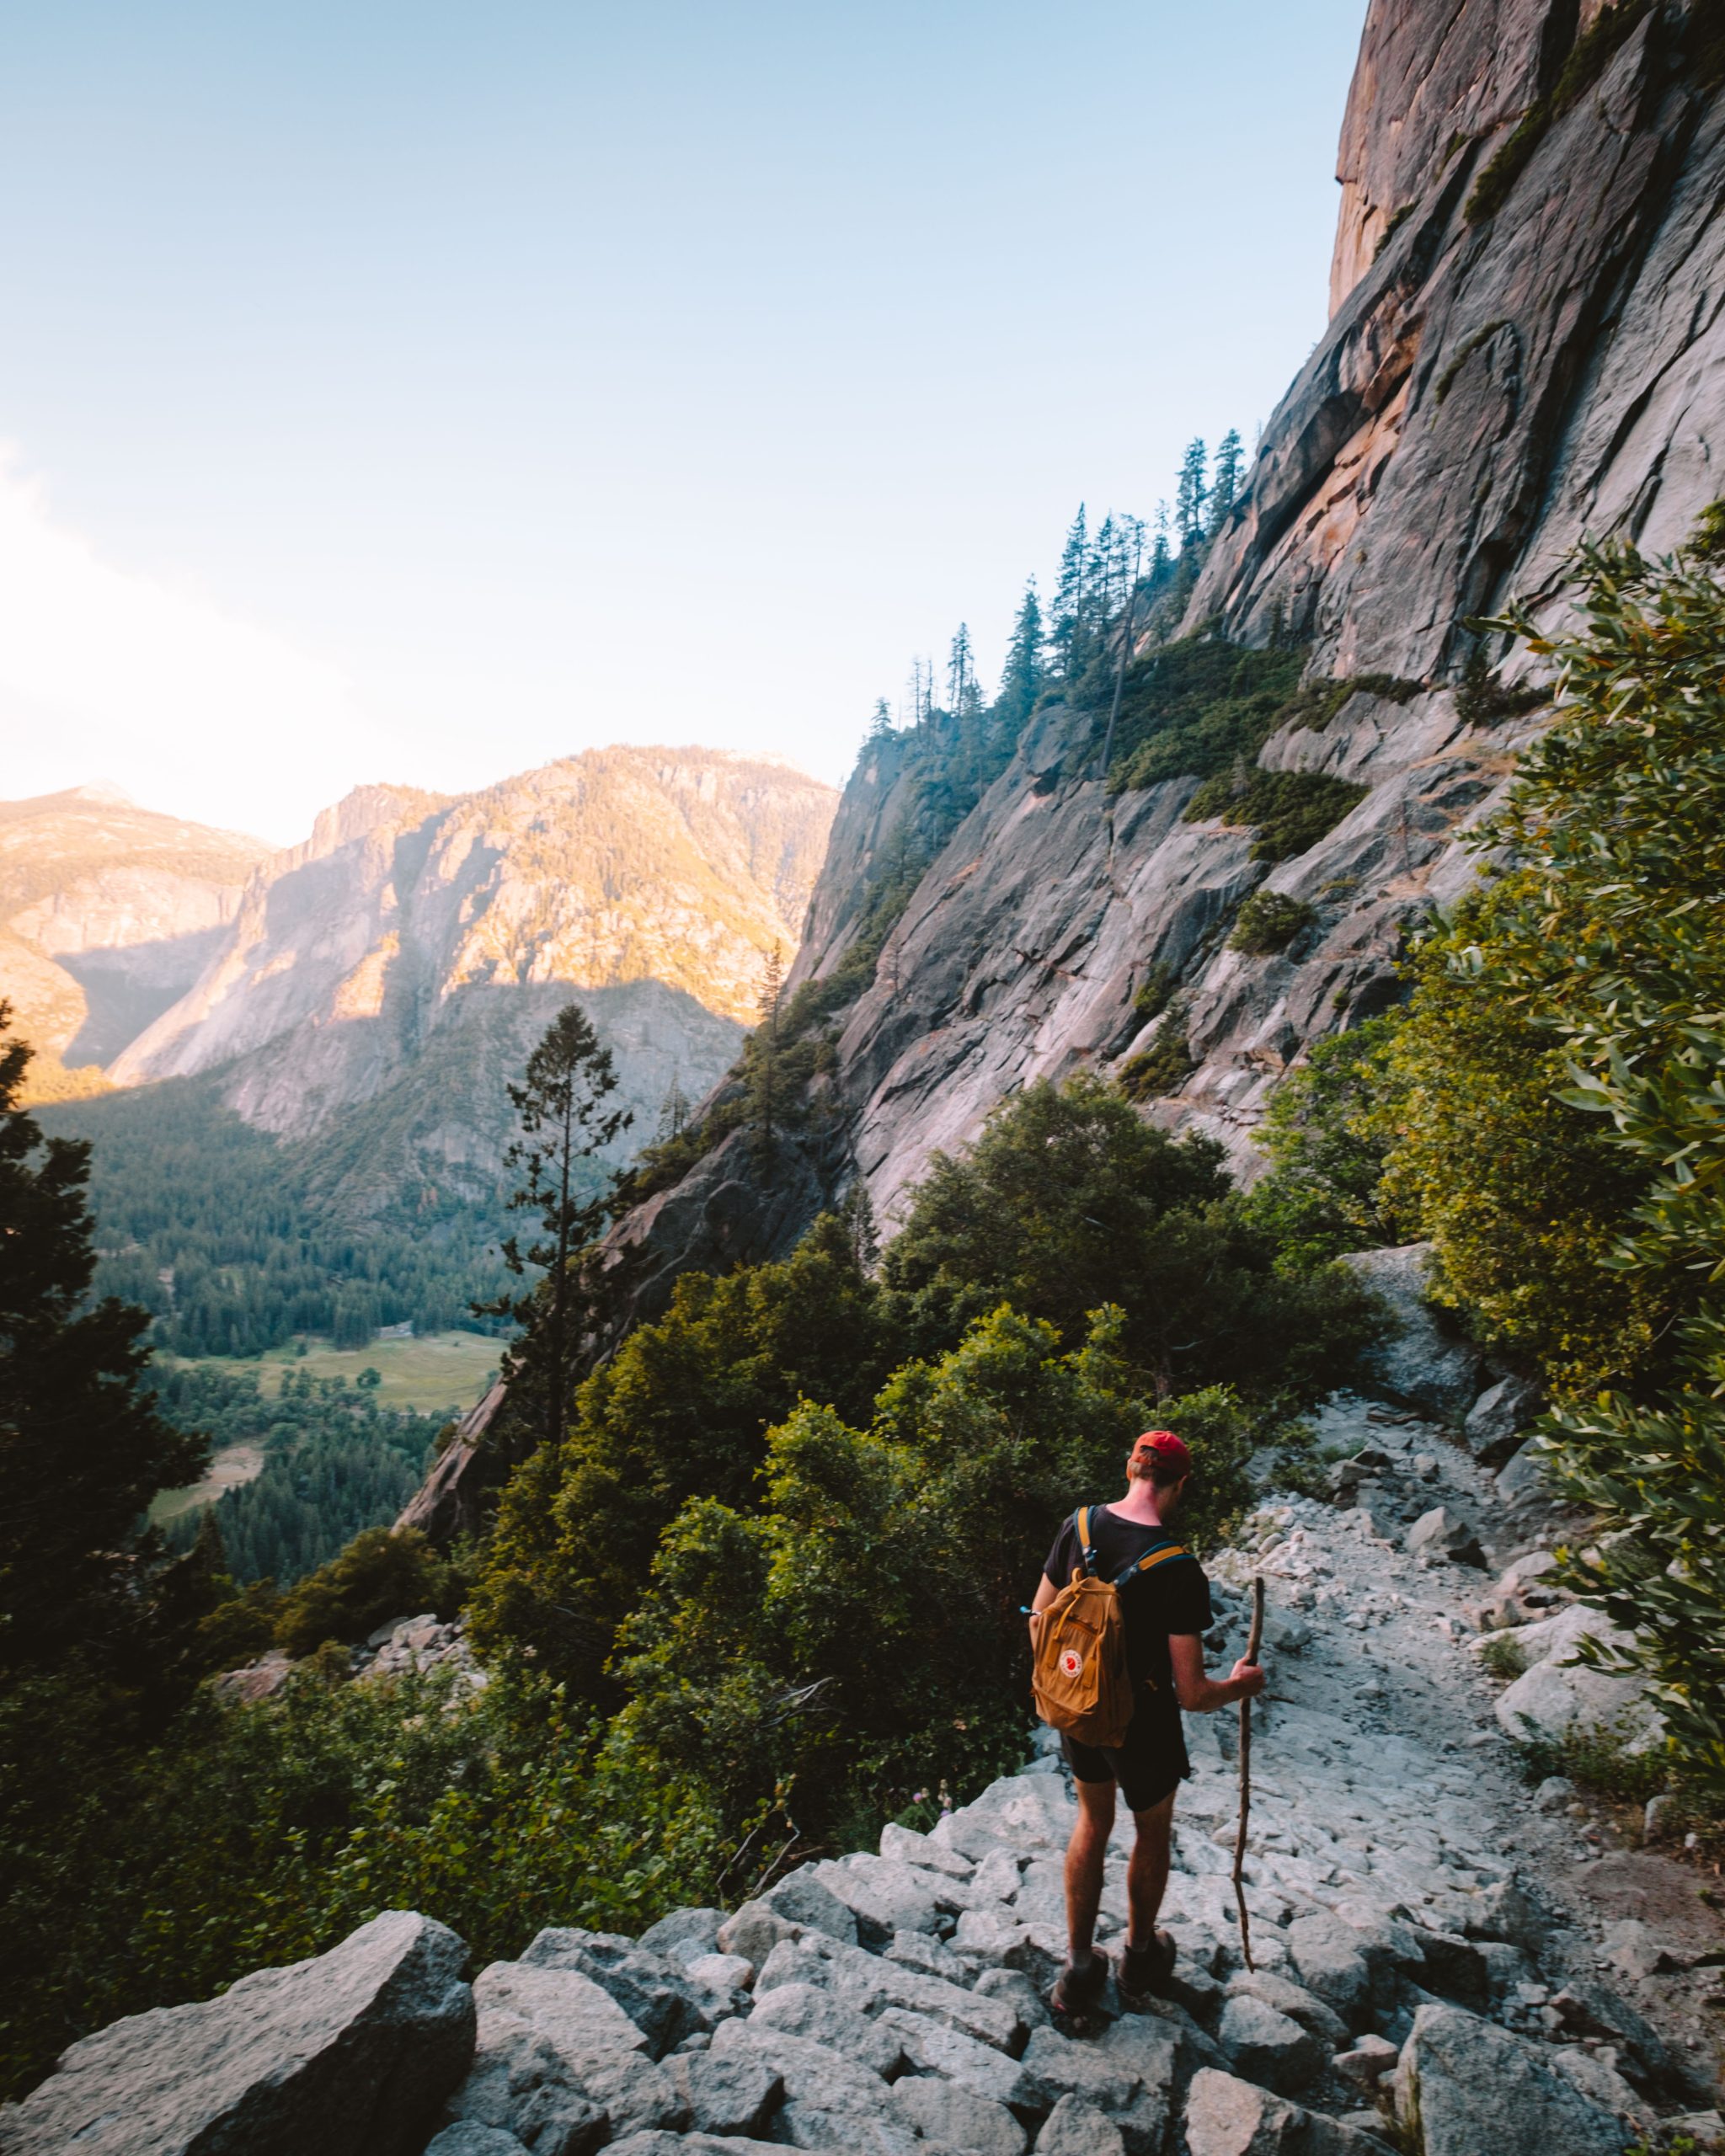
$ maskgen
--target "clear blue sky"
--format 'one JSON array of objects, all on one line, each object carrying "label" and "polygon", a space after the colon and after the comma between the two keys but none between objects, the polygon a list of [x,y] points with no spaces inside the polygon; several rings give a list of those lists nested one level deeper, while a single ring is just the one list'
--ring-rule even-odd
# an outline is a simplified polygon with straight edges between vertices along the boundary
[{"label": "clear blue sky", "polygon": [[913,652],[940,652],[963,617],[991,676],[1026,574],[1047,574],[1076,504],[1151,510],[1191,435],[1253,434],[1323,328],[1336,140],[1365,0],[706,0],[628,6],[296,1],[289,7],[58,0],[0,24],[0,796],[106,776],[152,804],[293,839],[318,803],[375,776],[457,789],[609,739],[696,741],[777,753],[838,779],[879,695],[898,696]]}]

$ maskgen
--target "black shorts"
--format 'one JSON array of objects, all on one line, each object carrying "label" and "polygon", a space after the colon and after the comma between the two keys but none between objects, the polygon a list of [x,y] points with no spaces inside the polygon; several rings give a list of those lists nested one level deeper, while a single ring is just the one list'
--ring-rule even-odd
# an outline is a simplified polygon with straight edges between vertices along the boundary
[{"label": "black shorts", "polygon": [[1141,1710],[1135,1714],[1120,1747],[1108,1748],[1087,1746],[1063,1734],[1062,1751],[1076,1780],[1087,1783],[1117,1782],[1124,1802],[1134,1813],[1149,1809],[1167,1798],[1192,1772],[1178,1717],[1170,1722]]}]

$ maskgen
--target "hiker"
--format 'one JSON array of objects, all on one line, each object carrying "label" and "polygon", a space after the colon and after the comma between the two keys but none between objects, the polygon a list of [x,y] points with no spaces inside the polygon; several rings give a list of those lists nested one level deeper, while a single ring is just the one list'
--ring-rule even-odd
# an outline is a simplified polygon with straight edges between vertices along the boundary
[{"label": "hiker", "polygon": [[[1118,1785],[1135,1817],[1136,1833],[1128,1870],[1130,1928],[1119,1977],[1122,1993],[1140,1998],[1164,1986],[1174,1963],[1174,1941],[1155,1927],[1169,1870],[1173,1805],[1178,1783],[1191,1774],[1179,1710],[1204,1714],[1261,1693],[1267,1681],[1262,1668],[1242,1659],[1222,1682],[1205,1675],[1202,1636],[1212,1622],[1209,1585],[1201,1567],[1167,1530],[1184,1496],[1194,1464],[1186,1446],[1174,1433],[1158,1429],[1139,1437],[1129,1456],[1124,1498],[1075,1514],[1065,1523],[1049,1556],[1031,1610],[1033,1649],[1042,1615],[1077,1572],[1119,1584],[1119,1605],[1130,1689],[1130,1718],[1119,1745],[1104,1750],[1061,1735],[1062,1749],[1075,1779],[1079,1810],[1064,1868],[1070,1956],[1051,2002],[1058,2013],[1081,2013],[1096,2000],[1108,1975],[1108,1958],[1095,1951],[1092,1941]],[[1088,1566],[1081,1523],[1089,1532]]]}]

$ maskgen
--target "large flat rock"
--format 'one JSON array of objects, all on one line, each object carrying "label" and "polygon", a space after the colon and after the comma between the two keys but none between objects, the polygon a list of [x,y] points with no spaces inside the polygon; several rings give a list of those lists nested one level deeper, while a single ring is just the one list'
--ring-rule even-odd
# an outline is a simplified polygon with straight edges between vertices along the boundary
[{"label": "large flat rock", "polygon": [[219,1999],[132,2015],[72,2046],[47,2080],[0,2121],[0,2150],[11,2156],[412,2156],[424,2146],[445,2098],[465,2074],[475,2041],[474,1998],[463,1979],[467,1946],[449,1928],[412,1912],[385,1912],[323,1956],[248,1975]]}]

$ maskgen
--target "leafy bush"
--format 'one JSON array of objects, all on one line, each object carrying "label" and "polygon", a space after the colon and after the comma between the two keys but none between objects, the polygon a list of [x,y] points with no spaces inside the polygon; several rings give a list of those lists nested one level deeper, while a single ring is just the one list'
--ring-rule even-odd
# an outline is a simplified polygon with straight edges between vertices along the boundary
[{"label": "leafy bush", "polygon": [[1238,755],[1253,756],[1279,723],[1279,716],[1297,687],[1306,655],[1303,648],[1259,650],[1230,644],[1214,636],[1195,636],[1162,646],[1127,670],[1116,734],[1116,753],[1107,777],[1110,791],[1119,793],[1183,776],[1204,776],[1231,768]]},{"label": "leafy bush", "polygon": [[674,1905],[713,1899],[728,1856],[713,1817],[686,1785],[643,1780],[545,1686],[500,1679],[476,1698],[439,1675],[340,1684],[310,1663],[269,1704],[226,1710],[200,1700],[152,1748],[136,1752],[116,1739],[111,1702],[88,1672],[13,1690],[0,1705],[0,2095],[22,2094],[74,2037],[120,2015],[211,1994],[251,1969],[323,1951],[383,1908],[415,1907],[454,1926],[480,1961],[518,1954],[542,1924],[571,1922],[633,1932]]},{"label": "leafy bush", "polygon": [[1487,663],[1482,648],[1477,646],[1468,657],[1455,697],[1457,714],[1472,726],[1489,726],[1510,718],[1522,716],[1550,702],[1553,692],[1550,684],[1503,685]]},{"label": "leafy bush", "polygon": [[1636,1279],[1605,1264],[1645,1182],[1634,1163],[1602,1142],[1598,1122],[1560,1097],[1567,1084],[1562,1043],[1487,966],[1516,898],[1503,882],[1464,902],[1449,927],[1429,938],[1416,957],[1408,1015],[1384,1054],[1378,1133],[1387,1151],[1379,1205],[1436,1247],[1435,1296],[1462,1313],[1484,1341],[1538,1365],[1551,1388],[1583,1391],[1641,1370],[1654,1351],[1675,1309],[1667,1286]]},{"label": "leafy bush", "polygon": [[[1002,1306],[975,1323],[956,1348],[933,1362],[910,1364],[883,1390],[867,1429],[806,1402],[768,1437],[766,1510],[750,1515],[704,1497],[692,1501],[666,1537],[650,1595],[625,1630],[622,1678],[633,1697],[617,1725],[620,1747],[649,1775],[692,1776],[744,1817],[771,1801],[804,1845],[855,1844],[926,1789],[963,1790],[1023,1755],[1028,1663],[1022,1612],[1060,1521],[1076,1504],[1119,1489],[1130,1441],[1151,1412],[1120,1349],[1126,1325],[1119,1310],[1099,1310],[1078,1348],[1063,1355],[1054,1328]],[[1156,1407],[1189,1438],[1199,1464],[1199,1496],[1184,1529],[1201,1540],[1246,1497],[1245,1467],[1258,1420],[1225,1388]],[[938,1594],[941,1622],[927,1623],[928,1598]]]},{"label": "leafy bush", "polygon": [[1257,1140],[1270,1157],[1271,1170],[1252,1187],[1247,1201],[1251,1215],[1278,1243],[1282,1267],[1300,1272],[1350,1250],[1391,1244],[1402,1239],[1383,1188],[1389,1107],[1388,1049],[1402,1018],[1397,1011],[1312,1044],[1304,1064],[1290,1073],[1273,1095]]},{"label": "leafy bush", "polygon": [[1184,820],[1196,822],[1215,817],[1229,826],[1255,825],[1258,833],[1251,851],[1252,859],[1273,862],[1296,857],[1313,846],[1365,797],[1368,788],[1319,773],[1256,770],[1214,775],[1197,790],[1184,813]]},{"label": "leafy bush", "polygon": [[1172,969],[1167,963],[1156,962],[1150,969],[1134,997],[1132,1008],[1134,1016],[1140,1024],[1147,1023],[1161,1015],[1167,1007],[1173,994],[1175,977]]},{"label": "leafy bush", "polygon": [[1129,1059],[1120,1068],[1119,1086],[1127,1100],[1140,1102],[1163,1097],[1178,1091],[1199,1065],[1186,1032],[1188,1013],[1183,1001],[1177,1000],[1167,1006],[1163,1022],[1150,1047]]},{"label": "leafy bush", "polygon": [[895,1334],[843,1222],[825,1215],[788,1259],[724,1276],[682,1275],[664,1318],[638,1327],[579,1389],[575,1417],[563,1445],[542,1447],[508,1483],[472,1607],[476,1636],[490,1649],[516,1655],[526,1650],[585,1696],[613,1698],[602,1677],[617,1628],[645,1587],[661,1534],[686,1500],[702,1492],[733,1503],[749,1501],[764,1456],[765,1433],[804,1396],[860,1415],[896,1358]]},{"label": "leafy bush", "polygon": [[1528,1666],[1526,1654],[1511,1630],[1499,1630],[1490,1635],[1481,1648],[1478,1657],[1481,1667],[1493,1677],[1508,1683],[1522,1675]]},{"label": "leafy bush", "polygon": [[1242,905],[1229,941],[1229,948],[1246,955],[1268,955],[1282,952],[1317,921],[1316,910],[1308,904],[1284,894],[1261,890],[1252,894]]},{"label": "leafy bush", "polygon": [[[1725,1804],[1725,1134],[1718,1075],[1725,1061],[1725,940],[1718,932],[1719,893],[1725,888],[1725,592],[1701,558],[1652,563],[1628,547],[1581,556],[1582,627],[1550,640],[1520,617],[1508,622],[1558,668],[1562,699],[1554,725],[1527,755],[1503,809],[1480,835],[1507,865],[1488,895],[1423,960],[1421,988],[1393,1054],[1409,1080],[1390,1171],[1435,1220],[1445,1274],[1455,1287],[1487,1274],[1487,1315],[1536,1340],[1557,1385],[1550,1471],[1561,1489],[1600,1515],[1591,1552],[1569,1560],[1567,1580],[1636,1638],[1623,1657],[1594,1656],[1648,1678],[1684,1774]],[[1466,1204],[1492,1206],[1508,1182],[1498,1218],[1519,1240],[1509,1267],[1482,1252]],[[1602,1340],[1574,1336],[1575,1314],[1553,1305],[1552,1276],[1583,1292],[1590,1272]],[[1510,1067],[1495,1099],[1477,1098],[1481,1047]],[[1448,1059],[1458,1038],[1471,1052],[1473,1086]]]},{"label": "leafy bush", "polygon": [[276,1643],[294,1657],[308,1656],[328,1641],[356,1644],[387,1620],[428,1612],[451,1617],[459,1608],[465,1583],[457,1568],[439,1556],[423,1536],[411,1528],[397,1532],[381,1525],[361,1532],[334,1558],[296,1585],[283,1599],[275,1629]]},{"label": "leafy bush", "polygon": [[1529,1780],[1535,1784],[1549,1777],[1561,1776],[1583,1788],[1618,1801],[1642,1804],[1669,1786],[1673,1764],[1663,1747],[1634,1752],[1624,1733],[1606,1725],[1572,1729],[1557,1737],[1535,1737],[1519,1747],[1522,1769]]},{"label": "leafy bush", "polygon": [[1140,1118],[1119,1093],[1085,1075],[1058,1088],[1043,1082],[1001,1105],[966,1158],[936,1157],[882,1263],[882,1278],[904,1337],[925,1354],[947,1351],[967,1322],[1005,1300],[1028,1316],[1052,1321],[1067,1342],[1082,1338],[1090,1311],[1113,1303],[1125,1312],[1121,1348],[1145,1390],[1183,1394],[1226,1380],[1247,1400],[1296,1412],[1343,1380],[1360,1347],[1376,1334],[1371,1303],[1344,1270],[1319,1267],[1296,1279],[1277,1271],[1274,1239],[1254,1225],[1223,1169],[1220,1146],[1204,1138],[1175,1140]]}]

